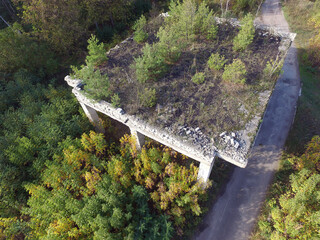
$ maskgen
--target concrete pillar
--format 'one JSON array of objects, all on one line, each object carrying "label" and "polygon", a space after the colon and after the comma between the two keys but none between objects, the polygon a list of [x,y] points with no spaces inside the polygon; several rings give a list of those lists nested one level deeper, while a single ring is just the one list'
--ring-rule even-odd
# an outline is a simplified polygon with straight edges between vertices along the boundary
[{"label": "concrete pillar", "polygon": [[101,121],[95,109],[91,108],[90,106],[86,105],[85,104],[80,102],[81,105],[87,117],[89,118],[90,122],[92,122],[95,127],[96,131],[100,133],[105,133],[105,130]]},{"label": "concrete pillar", "polygon": [[207,163],[201,162],[199,167],[198,176],[198,180],[202,180],[204,183],[207,182],[210,176],[212,168],[214,164],[214,158],[211,163]]},{"label": "concrete pillar", "polygon": [[137,150],[141,150],[145,142],[145,136],[136,130],[132,128],[130,128],[131,134],[131,135],[135,137]]}]

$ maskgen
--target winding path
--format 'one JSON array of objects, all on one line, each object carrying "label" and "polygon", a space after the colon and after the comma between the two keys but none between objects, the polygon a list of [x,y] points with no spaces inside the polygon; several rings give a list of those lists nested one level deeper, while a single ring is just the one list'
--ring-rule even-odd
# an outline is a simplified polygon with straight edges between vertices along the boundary
[{"label": "winding path", "polygon": [[[226,187],[225,191],[210,210],[205,218],[203,223],[193,238],[199,240],[244,240],[249,239],[261,206],[265,198],[266,192],[274,174],[278,167],[281,152],[294,118],[298,96],[300,89],[300,82],[299,69],[296,49],[293,45],[289,50],[283,68],[284,73],[278,80],[267,107],[265,115],[250,156],[246,169],[236,168],[231,178]],[[284,17],[279,0],[266,0],[261,7],[261,14],[255,21],[266,25],[276,26],[284,31],[289,31],[289,27]]]}]

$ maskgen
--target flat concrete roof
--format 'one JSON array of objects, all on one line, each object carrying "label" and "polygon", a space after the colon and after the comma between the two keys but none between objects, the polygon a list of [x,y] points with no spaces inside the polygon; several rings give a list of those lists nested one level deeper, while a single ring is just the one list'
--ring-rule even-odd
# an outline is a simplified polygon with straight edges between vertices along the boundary
[{"label": "flat concrete roof", "polygon": [[[82,81],[79,79],[73,79],[69,76],[65,76],[65,80],[73,89],[72,91],[80,103],[84,104],[122,123],[146,136],[159,142],[185,155],[202,163],[209,165],[214,161],[215,155],[237,166],[244,168],[247,164],[247,156],[257,133],[272,91],[268,90],[259,93],[259,103],[262,111],[253,116],[249,122],[247,122],[244,128],[236,131],[228,132],[226,131],[219,133],[219,140],[215,141],[201,132],[201,126],[194,128],[190,126],[182,125],[178,127],[178,131],[174,134],[169,127],[160,127],[155,124],[151,124],[141,118],[137,115],[126,113],[122,108],[115,108],[109,103],[103,100],[97,101],[87,98],[85,91],[76,87]],[[261,25],[255,25],[256,29],[262,29],[270,34],[281,38],[281,42],[279,48],[279,52],[283,52],[282,57],[284,59],[289,48],[296,34],[287,32],[282,32],[275,28]],[[227,19],[216,18],[217,22],[221,23],[226,21],[234,26],[239,26],[239,22],[235,19]],[[113,49],[120,49],[122,45],[126,43],[129,38],[120,43]],[[184,133],[183,137],[178,133]],[[112,48],[109,53],[113,51]]]}]

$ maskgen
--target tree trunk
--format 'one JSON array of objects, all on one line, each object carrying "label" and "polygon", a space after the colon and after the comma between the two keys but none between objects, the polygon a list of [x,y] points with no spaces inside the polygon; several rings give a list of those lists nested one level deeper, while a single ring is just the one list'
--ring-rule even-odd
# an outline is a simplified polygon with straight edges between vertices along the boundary
[{"label": "tree trunk", "polygon": [[221,12],[221,16],[223,17],[224,16],[223,9],[223,0],[220,0]]},{"label": "tree trunk", "polygon": [[[226,2],[226,10],[225,10],[225,15],[227,14],[228,11],[228,5],[229,5],[230,0],[227,0],[227,2]],[[226,17],[226,16],[225,16]]]}]

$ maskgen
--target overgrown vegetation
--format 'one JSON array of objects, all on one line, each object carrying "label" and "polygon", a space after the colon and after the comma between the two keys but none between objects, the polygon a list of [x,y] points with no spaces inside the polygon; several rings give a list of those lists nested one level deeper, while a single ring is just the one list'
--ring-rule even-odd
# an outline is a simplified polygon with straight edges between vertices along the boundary
[{"label": "overgrown vegetation", "polygon": [[[9,53],[8,48],[13,48],[11,66],[4,61],[0,77],[0,166],[0,238],[12,239],[29,238],[86,239],[90,238],[107,239],[170,239],[177,234],[183,234],[185,228],[190,225],[190,220],[202,213],[201,203],[206,199],[206,190],[196,181],[198,168],[191,166],[174,151],[149,145],[140,154],[136,150],[134,140],[127,136],[122,139],[120,145],[102,135],[92,132],[85,134],[92,128],[77,102],[65,86],[59,86],[59,81],[48,78],[60,70],[57,59],[50,49],[42,41],[37,42],[24,32],[20,33],[14,29],[4,29],[0,33],[3,38],[3,49]],[[84,80],[86,93],[96,99],[108,98],[116,108],[120,105],[120,96],[110,90],[108,77],[100,73],[99,65],[107,62],[105,46],[93,35],[88,42],[88,56],[81,70],[73,67],[76,76]],[[156,91],[149,87],[142,97],[144,104],[151,108],[156,102]],[[27,53],[30,61],[17,57],[29,47],[38,56]],[[37,56],[39,61],[33,61]],[[81,139],[76,138],[82,134]]]},{"label": "overgrown vegetation", "polygon": [[235,59],[231,64],[225,66],[224,71],[222,77],[223,80],[228,82],[235,83],[244,84],[246,81],[245,75],[247,74],[246,68],[244,63],[239,59]]},{"label": "overgrown vegetation", "polygon": [[[259,98],[259,92],[272,89],[284,53],[278,51],[280,41],[279,37],[267,35],[262,30],[253,31],[254,37],[251,44],[241,51],[233,51],[233,40],[238,33],[238,29],[227,23],[216,24],[213,18],[214,14],[204,2],[198,5],[192,0],[181,2],[172,2],[167,17],[157,17],[148,21],[145,28],[148,34],[148,38],[145,44],[140,44],[130,39],[119,44],[119,48],[111,50],[108,55],[109,62],[99,67],[109,76],[110,88],[119,94],[122,108],[129,114],[136,114],[151,123],[163,126],[171,126],[175,128],[179,125],[192,125],[196,128],[202,126],[204,133],[212,138],[218,137],[219,132],[233,130],[242,128],[254,114],[260,111]],[[155,103],[150,106],[158,104],[156,109],[141,103],[140,99],[144,89],[155,89],[157,98]],[[214,39],[208,39],[207,22],[210,23],[216,33]],[[266,78],[264,71],[268,62],[272,63],[272,70]],[[203,82],[203,84],[194,84],[192,80],[196,78],[196,82]],[[224,79],[222,76],[225,70]],[[252,16],[248,15],[247,19]]]},{"label": "overgrown vegetation", "polygon": [[254,24],[253,23],[254,19],[252,15],[253,14],[247,14],[242,20],[240,30],[237,36],[234,38],[233,43],[233,49],[236,51],[242,51],[246,49],[253,41],[254,36],[255,32]]},{"label": "overgrown vegetation", "polygon": [[222,69],[223,69],[224,66],[227,61],[223,55],[221,56],[220,57],[219,53],[215,53],[211,54],[210,58],[209,58],[207,63],[209,68],[212,70],[218,71]]},{"label": "overgrown vegetation", "polygon": [[107,61],[107,57],[105,52],[104,43],[98,43],[98,40],[93,34],[88,41],[88,54],[85,61],[87,66],[83,65],[78,69],[76,66],[71,66],[73,72],[72,76],[82,80],[88,97],[99,100],[105,98],[109,98],[111,95],[109,80],[108,75],[102,75],[97,67],[99,65]]},{"label": "overgrown vegetation", "polygon": [[23,32],[23,28],[19,24],[15,23],[11,28],[8,27],[0,31],[0,72],[12,73],[21,68],[27,69],[31,72],[37,74],[41,76],[54,74],[58,68],[58,61],[54,53],[50,49],[48,45],[42,42],[37,42]]},{"label": "overgrown vegetation", "polygon": [[196,84],[200,84],[204,82],[205,80],[205,76],[203,72],[199,72],[195,74],[192,78],[192,82],[194,82]]},{"label": "overgrown vegetation", "polygon": [[148,34],[145,29],[146,27],[146,23],[147,23],[146,19],[144,15],[140,15],[142,16],[138,19],[133,27],[133,30],[135,30],[133,39],[137,42],[140,43],[141,43],[147,40],[148,36]]},{"label": "overgrown vegetation", "polygon": [[[174,235],[173,228],[178,228],[181,233],[188,219],[202,212],[199,202],[205,200],[206,192],[201,183],[197,182],[197,168],[181,166],[175,152],[166,148],[162,150],[151,145],[140,153],[136,151],[134,140],[127,135],[120,140],[121,146],[117,147],[113,144],[108,144],[102,135],[91,131],[89,135],[84,133],[80,139],[74,139],[68,138],[59,144],[62,151],[57,152],[50,161],[46,161],[46,168],[41,172],[39,182],[26,184],[25,187],[29,193],[28,206],[23,209],[21,218],[9,218],[2,220],[1,229],[6,236],[11,237],[21,234],[36,238],[44,237],[66,239],[70,237],[77,238],[89,238],[93,237],[101,239],[111,238],[122,239],[170,239]],[[154,209],[150,208],[150,204],[154,206]]]},{"label": "overgrown vegetation", "polygon": [[[319,198],[320,191],[319,186],[320,177],[319,172],[319,161],[320,143],[319,132],[320,117],[319,94],[320,90],[319,83],[319,67],[314,52],[319,51],[319,47],[314,48],[313,41],[319,33],[317,27],[312,24],[306,24],[311,23],[313,18],[318,15],[319,1],[314,2],[302,0],[293,0],[285,3],[284,10],[286,17],[293,32],[298,32],[295,43],[299,50],[298,53],[302,86],[302,96],[299,98],[297,111],[294,123],[287,140],[286,145],[286,153],[281,162],[280,170],[276,174],[274,182],[270,189],[255,230],[252,235],[252,239],[314,239],[319,238],[320,234],[319,209],[320,211]],[[270,70],[272,63],[269,63]]]},{"label": "overgrown vegetation", "polygon": [[[214,78],[205,66],[211,53],[226,57],[213,64],[229,66],[233,59],[246,59],[247,49],[240,55],[230,52],[235,31],[227,24],[219,28],[214,20],[215,13],[202,2],[198,7],[192,0],[171,3],[169,16],[162,27],[155,32],[146,25],[143,17],[137,22],[135,40],[149,43],[144,47],[142,56],[136,56],[135,68],[138,80],[133,89],[130,69],[120,78],[105,74],[107,70],[99,65],[113,65],[112,71],[119,71],[114,55],[112,61],[105,56],[107,48],[120,42],[134,22],[152,7],[148,0],[119,1],[84,0],[56,1],[14,0],[22,21],[22,26],[9,21],[13,27],[0,30],[0,238],[10,239],[92,239],[170,239],[176,235],[180,235],[198,221],[196,217],[204,211],[202,204],[206,199],[206,191],[197,180],[197,168],[170,149],[148,145],[139,154],[135,148],[134,140],[126,135],[119,144],[100,134],[89,132],[91,127],[80,107],[65,85],[61,86],[64,66],[75,60],[69,57],[76,53],[81,54],[89,35],[97,33],[88,40],[88,55],[81,70],[75,70],[75,75],[84,80],[86,93],[93,98],[110,100],[114,107],[118,107],[129,97],[116,87],[129,86],[136,104],[143,108],[152,108],[158,103],[165,106],[164,98],[176,104],[172,109],[179,109],[180,97],[172,94],[171,90],[176,90],[190,99],[187,114],[198,124],[206,123],[213,118],[211,106],[221,106],[222,117],[213,120],[218,125],[233,126],[239,119],[232,119],[227,113],[239,108],[239,102],[250,110],[250,105],[240,99],[253,102],[251,98],[235,95],[230,103],[222,93],[225,89],[219,77]],[[230,1],[211,2],[213,8],[218,7],[223,15],[236,14],[255,8],[256,1]],[[4,0],[0,6],[1,15],[6,19],[17,20],[16,10],[9,0]],[[252,68],[248,67],[248,92],[261,83],[254,82]],[[260,54],[251,58],[258,63],[260,70],[265,68],[267,60],[256,61],[266,52],[256,49]],[[212,93],[213,88],[222,90],[216,93],[216,104],[211,104],[210,99],[199,93]],[[172,110],[172,117],[183,123],[185,118]],[[196,73],[198,83],[206,79],[205,84],[194,85],[190,80]],[[180,76],[178,60],[188,72]],[[168,77],[169,87],[162,85],[161,77]],[[272,52],[272,48],[266,49],[269,39],[265,39],[262,48]],[[197,106],[192,97],[200,98],[202,105]],[[179,76],[186,79],[187,85],[180,85]],[[152,1],[159,7],[167,1]],[[160,89],[157,93],[153,84],[159,84]],[[160,14],[155,8],[151,16]],[[204,42],[210,45],[202,51]],[[246,66],[250,66],[250,62],[243,61]],[[3,8],[8,13],[2,15]],[[317,24],[317,17],[312,23]],[[108,46],[101,42],[108,41]],[[275,41],[270,43],[277,47]],[[160,108],[159,112],[168,110]],[[210,116],[202,115],[210,112]],[[257,36],[257,42],[262,40]]]},{"label": "overgrown vegetation", "polygon": [[165,74],[170,69],[170,65],[174,64],[178,60],[181,55],[182,51],[194,41],[195,35],[197,33],[205,34],[210,39],[215,39],[217,32],[217,27],[214,19],[212,10],[209,9],[204,2],[198,7],[193,0],[187,0],[182,3],[173,1],[171,1],[169,15],[165,20],[164,26],[161,26],[157,34],[159,41],[150,45],[148,44],[142,49],[143,55],[136,59],[135,70],[136,68],[137,78],[140,82],[144,83],[149,80],[156,80]]},{"label": "overgrown vegetation", "polygon": [[157,98],[156,95],[156,90],[154,89],[150,89],[146,88],[139,93],[139,98],[140,102],[143,107],[151,107],[155,106]]},{"label": "overgrown vegetation", "polygon": [[254,234],[253,238],[266,239],[317,239],[320,235],[320,225],[319,216],[320,206],[319,201],[320,187],[320,171],[319,167],[320,159],[319,155],[320,149],[320,137],[316,135],[307,146],[305,153],[299,157],[287,157],[283,160],[284,164],[281,170],[277,173],[276,177],[277,181],[272,186],[268,198],[263,210],[264,214],[260,216],[258,223],[259,231]]},{"label": "overgrown vegetation", "polygon": [[[31,24],[34,30],[32,35],[35,35],[40,39],[49,43],[57,52],[65,54],[71,53],[76,51],[85,44],[93,29],[100,38],[100,40],[108,41],[119,39],[119,36],[127,35],[126,31],[141,14],[145,13],[151,9],[151,5],[149,1],[145,0],[140,0],[128,1],[124,0],[112,1],[90,0],[79,0],[81,1],[71,0],[66,3],[64,0],[39,2],[35,0],[22,1],[18,0],[11,1],[17,6],[24,24]],[[165,4],[165,1],[159,1],[158,5]]]},{"label": "overgrown vegetation", "polygon": [[25,184],[36,180],[45,167],[46,161],[64,148],[58,144],[67,137],[76,137],[80,135],[89,128],[88,121],[85,116],[78,115],[79,107],[77,101],[73,98],[68,90],[63,87],[56,88],[51,85],[47,87],[43,84],[39,78],[29,73],[25,70],[20,70],[14,74],[13,79],[7,83],[3,78],[1,82],[0,127],[0,162],[1,166],[0,179],[0,187],[1,191],[0,200],[1,217],[15,216],[25,204],[28,195],[23,188]]}]

